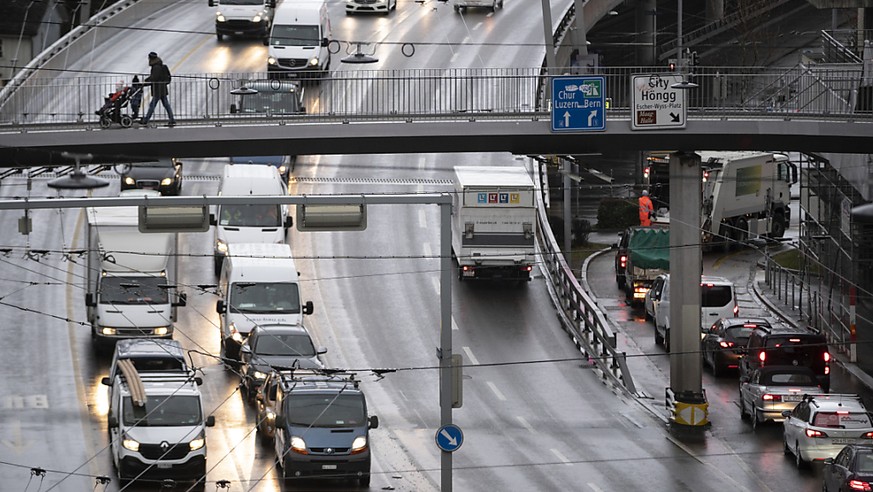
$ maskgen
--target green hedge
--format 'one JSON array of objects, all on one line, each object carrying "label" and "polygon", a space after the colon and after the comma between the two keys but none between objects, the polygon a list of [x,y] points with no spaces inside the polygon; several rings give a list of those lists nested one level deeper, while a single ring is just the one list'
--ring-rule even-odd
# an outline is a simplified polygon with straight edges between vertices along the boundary
[{"label": "green hedge", "polygon": [[600,203],[597,215],[597,229],[602,230],[622,230],[630,226],[639,225],[639,217],[638,206],[635,200],[615,198],[604,198]]}]

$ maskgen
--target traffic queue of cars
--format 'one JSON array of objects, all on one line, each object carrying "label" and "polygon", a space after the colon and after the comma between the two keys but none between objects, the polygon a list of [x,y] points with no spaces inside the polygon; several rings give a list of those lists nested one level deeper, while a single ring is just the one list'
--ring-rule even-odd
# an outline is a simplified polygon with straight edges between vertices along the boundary
[{"label": "traffic queue of cars", "polygon": [[[220,320],[222,364],[239,375],[242,399],[258,406],[257,429],[263,443],[271,442],[276,451],[276,463],[286,481],[309,476],[354,480],[367,487],[370,482],[369,430],[378,427],[378,418],[368,414],[365,396],[355,375],[327,368],[322,356],[328,349],[316,345],[302,318],[313,312],[313,302],[301,302],[299,275],[285,233],[292,223],[286,205],[242,204],[217,206],[211,218],[215,236],[215,271],[219,276],[216,307]],[[119,483],[194,482],[199,489],[205,484],[207,469],[207,428],[215,425],[215,416],[206,415],[199,387],[203,382],[182,346],[168,335],[143,331],[116,340],[109,375],[100,381],[110,389],[107,425],[109,448]],[[288,186],[275,165],[227,164],[218,191],[224,196],[285,195]],[[178,194],[182,164],[168,158],[155,167],[180,175],[165,187],[154,170],[130,169],[122,178],[122,186],[141,193]]]}]

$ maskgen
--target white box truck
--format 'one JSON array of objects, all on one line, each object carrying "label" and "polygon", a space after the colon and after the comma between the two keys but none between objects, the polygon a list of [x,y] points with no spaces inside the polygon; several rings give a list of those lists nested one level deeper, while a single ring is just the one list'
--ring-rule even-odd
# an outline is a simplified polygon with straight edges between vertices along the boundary
[{"label": "white box truck", "polygon": [[268,47],[267,69],[269,78],[294,77],[317,79],[325,76],[329,70],[331,59],[331,54],[328,46],[331,41],[331,28],[326,1],[289,1],[282,4],[276,11],[272,28],[269,37],[264,42]]},{"label": "white box truck", "polygon": [[310,300],[302,304],[296,266],[290,246],[286,244],[256,243],[238,243],[230,245],[221,272],[218,289],[220,298],[217,302],[216,309],[220,317],[222,357],[235,361],[239,360],[240,347],[256,325],[271,324],[301,325],[303,316],[313,313],[313,304]]},{"label": "white box truck", "polygon": [[245,36],[266,39],[269,35],[277,3],[277,0],[208,0],[209,7],[217,7],[215,22],[217,40],[221,41],[225,35],[241,37]]},{"label": "white box truck", "polygon": [[742,242],[753,236],[764,236],[772,238],[782,238],[790,222],[790,186],[797,181],[797,167],[782,153],[736,151],[732,152],[699,152],[704,173],[702,203],[702,227],[704,244],[730,240]]},{"label": "white box truck", "polygon": [[178,235],[174,233],[140,233],[138,227],[138,207],[133,207],[87,208],[87,253],[85,297],[88,319],[92,327],[92,337],[99,348],[124,338],[171,338],[177,316],[177,307],[186,305],[186,294],[178,291],[173,283],[178,270]]},{"label": "white box truck", "polygon": [[528,281],[535,261],[534,251],[536,218],[534,183],[525,168],[520,167],[456,166],[452,214],[452,251],[459,267],[459,279],[500,278],[521,281]]}]

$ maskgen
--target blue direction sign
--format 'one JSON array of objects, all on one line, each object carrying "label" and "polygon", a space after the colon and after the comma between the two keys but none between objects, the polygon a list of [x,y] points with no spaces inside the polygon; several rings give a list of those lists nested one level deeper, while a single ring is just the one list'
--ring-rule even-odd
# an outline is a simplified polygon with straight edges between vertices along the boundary
[{"label": "blue direction sign", "polygon": [[439,428],[435,435],[435,440],[437,445],[442,451],[449,452],[453,452],[460,448],[463,442],[463,433],[459,427],[453,424],[449,424]]},{"label": "blue direction sign", "polygon": [[551,119],[552,131],[600,131],[605,130],[605,77],[558,76],[552,79],[552,102]]}]

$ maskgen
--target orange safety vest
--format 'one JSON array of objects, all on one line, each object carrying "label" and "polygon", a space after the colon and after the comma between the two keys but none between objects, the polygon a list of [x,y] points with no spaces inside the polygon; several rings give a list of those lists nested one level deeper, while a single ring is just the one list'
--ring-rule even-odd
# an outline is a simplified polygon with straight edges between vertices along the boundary
[{"label": "orange safety vest", "polygon": [[639,198],[639,212],[640,224],[643,226],[651,226],[650,214],[654,212],[653,204],[650,198],[644,195]]}]

